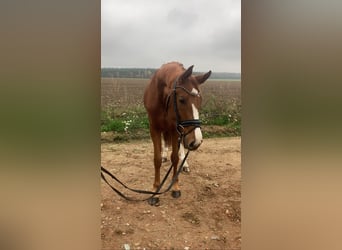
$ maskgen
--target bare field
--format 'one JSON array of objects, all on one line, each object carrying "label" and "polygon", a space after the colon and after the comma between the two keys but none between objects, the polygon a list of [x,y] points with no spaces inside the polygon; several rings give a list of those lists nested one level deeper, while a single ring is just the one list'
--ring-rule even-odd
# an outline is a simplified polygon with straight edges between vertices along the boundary
[{"label": "bare field", "polygon": [[[101,78],[101,106],[103,110],[107,107],[130,106],[143,105],[143,94],[145,87],[149,81],[149,79],[127,78]],[[241,95],[241,81],[217,80],[210,80],[210,79],[201,86],[203,97],[203,107],[207,103],[210,98],[214,98],[218,102],[227,102],[233,99],[239,102]]]},{"label": "bare field", "polygon": [[[129,245],[130,249],[151,250],[149,249],[181,250],[185,249],[194,250],[214,249],[231,250],[241,249],[241,213],[240,209],[241,199],[241,141],[240,137],[206,139],[198,150],[190,153],[188,160],[191,170],[189,174],[181,174],[179,178],[182,195],[177,199],[172,198],[170,192],[160,196],[160,207],[151,206],[146,202],[129,202],[118,196],[102,181],[101,186],[102,203],[101,208],[101,234],[103,250],[115,250],[124,249],[125,244]],[[101,148],[101,164],[122,181],[129,186],[140,189],[151,190],[154,176],[152,143],[149,139],[127,143],[102,143]],[[145,196],[126,191],[120,187],[115,182],[109,181],[116,187],[130,197],[141,198],[147,198]],[[170,160],[162,165],[161,176],[163,176],[170,165]]]}]

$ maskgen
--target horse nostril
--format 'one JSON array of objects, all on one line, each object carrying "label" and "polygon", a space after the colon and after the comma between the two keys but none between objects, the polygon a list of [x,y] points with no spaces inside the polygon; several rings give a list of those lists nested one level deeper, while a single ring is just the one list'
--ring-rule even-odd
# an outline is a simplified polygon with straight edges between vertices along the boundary
[{"label": "horse nostril", "polygon": [[201,145],[202,141],[203,140],[199,141],[196,140],[192,141],[192,142],[188,144],[187,149],[191,150],[195,150]]},{"label": "horse nostril", "polygon": [[200,144],[202,144],[195,141],[191,142],[188,146],[188,149],[192,150],[196,150],[200,145]]}]

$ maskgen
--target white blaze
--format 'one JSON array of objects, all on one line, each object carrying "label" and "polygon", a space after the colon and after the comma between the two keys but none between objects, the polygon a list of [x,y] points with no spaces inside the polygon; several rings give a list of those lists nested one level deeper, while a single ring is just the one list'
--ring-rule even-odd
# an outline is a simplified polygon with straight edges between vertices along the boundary
[{"label": "white blaze", "polygon": [[198,95],[197,94],[199,93],[197,89],[193,88],[191,91],[191,93]]},{"label": "white blaze", "polygon": [[[197,145],[201,144],[202,140],[202,134],[200,128],[196,127],[194,131],[195,135],[195,145]],[[196,105],[192,104],[193,115],[193,119],[199,119],[199,114],[198,109],[194,106]]]}]

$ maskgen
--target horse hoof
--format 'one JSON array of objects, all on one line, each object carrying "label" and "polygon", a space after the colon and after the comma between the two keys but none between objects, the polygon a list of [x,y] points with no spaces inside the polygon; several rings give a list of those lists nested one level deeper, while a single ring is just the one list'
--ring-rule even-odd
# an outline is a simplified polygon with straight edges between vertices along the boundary
[{"label": "horse hoof", "polygon": [[159,206],[160,205],[159,202],[159,198],[157,197],[152,197],[147,200],[149,205],[154,206]]},{"label": "horse hoof", "polygon": [[183,169],[182,169],[184,173],[188,173],[186,174],[190,173],[190,168],[186,166],[183,166]]},{"label": "horse hoof", "polygon": [[177,191],[172,191],[172,197],[175,198],[179,198],[181,195],[181,191],[179,190]]}]

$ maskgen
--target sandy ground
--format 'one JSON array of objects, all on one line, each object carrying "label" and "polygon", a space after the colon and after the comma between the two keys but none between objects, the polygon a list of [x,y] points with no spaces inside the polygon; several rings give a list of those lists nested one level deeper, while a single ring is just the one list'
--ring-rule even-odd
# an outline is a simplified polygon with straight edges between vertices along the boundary
[{"label": "sandy ground", "polygon": [[[222,249],[241,249],[241,137],[236,137],[224,138],[206,139],[198,150],[190,153],[188,160],[191,172],[180,175],[179,182],[182,194],[180,198],[176,199],[172,198],[170,192],[160,196],[160,206],[151,206],[146,202],[133,202],[127,201],[117,195],[101,180],[101,188],[102,199],[101,204],[101,227],[102,249]],[[152,141],[148,140],[126,143],[103,143],[101,147],[101,164],[127,185],[133,188],[151,190],[154,178]],[[116,187],[130,197],[141,199],[148,196],[134,193],[124,189],[114,182],[109,181]],[[161,179],[171,164],[169,160],[162,165]]]}]

